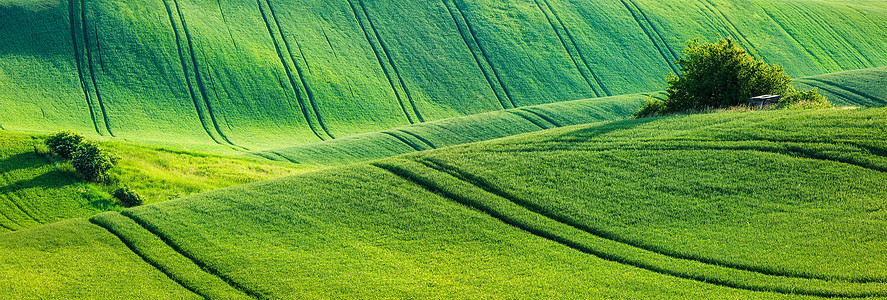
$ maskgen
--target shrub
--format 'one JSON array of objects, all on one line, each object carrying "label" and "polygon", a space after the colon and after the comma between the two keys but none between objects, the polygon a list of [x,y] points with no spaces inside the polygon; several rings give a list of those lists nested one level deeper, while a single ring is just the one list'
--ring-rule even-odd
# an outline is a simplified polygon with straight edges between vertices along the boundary
[{"label": "shrub", "polygon": [[118,202],[125,207],[132,207],[142,205],[143,201],[142,197],[128,187],[124,186],[117,189],[111,195],[120,201]]},{"label": "shrub", "polygon": [[71,163],[74,168],[85,180],[95,182],[101,181],[107,175],[108,171],[112,168],[116,161],[103,150],[94,144],[86,142],[80,144],[79,148],[72,156]]},{"label": "shrub", "polygon": [[52,135],[46,139],[45,143],[49,148],[50,152],[66,160],[71,160],[74,153],[78,150],[85,137],[71,131],[63,131]]},{"label": "shrub", "polygon": [[667,89],[666,112],[679,112],[689,110],[701,110],[711,108],[723,108],[747,103],[750,97],[766,94],[783,94],[788,90],[791,79],[778,64],[768,64],[761,59],[756,59],[743,48],[733,42],[730,37],[713,43],[701,43],[697,40],[689,41],[683,55],[677,62],[681,67],[681,76],[669,74],[667,80],[669,85]]},{"label": "shrub", "polygon": [[665,103],[661,100],[655,99],[651,97],[644,101],[645,102],[643,107],[633,115],[635,118],[639,118],[652,117],[661,114],[665,111],[666,107]]},{"label": "shrub", "polygon": [[813,89],[801,91],[798,91],[790,87],[786,95],[779,100],[779,108],[790,109],[806,109],[829,108],[833,105],[828,101],[826,97],[818,93],[818,88],[814,87]]}]

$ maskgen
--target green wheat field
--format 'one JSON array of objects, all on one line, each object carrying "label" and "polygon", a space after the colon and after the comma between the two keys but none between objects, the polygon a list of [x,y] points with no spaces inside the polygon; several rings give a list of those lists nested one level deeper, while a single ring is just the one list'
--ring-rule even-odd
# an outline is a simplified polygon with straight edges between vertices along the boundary
[{"label": "green wheat field", "polygon": [[[768,299],[887,298],[887,1],[847,0],[0,0],[0,299]],[[666,74],[680,72],[677,62],[688,40],[712,41],[728,37],[768,62],[782,65],[797,89],[817,88],[835,107],[791,110],[734,108],[648,118],[631,117],[649,99],[665,99]],[[74,130],[112,155],[117,163],[103,182],[84,181],[70,164],[52,155],[44,142],[52,133]],[[143,197],[144,205],[124,208],[111,194],[124,184]]]}]

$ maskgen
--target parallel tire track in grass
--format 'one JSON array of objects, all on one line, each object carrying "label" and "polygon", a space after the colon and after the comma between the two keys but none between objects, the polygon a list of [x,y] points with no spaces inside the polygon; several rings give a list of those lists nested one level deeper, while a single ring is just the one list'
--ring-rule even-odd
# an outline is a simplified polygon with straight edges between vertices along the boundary
[{"label": "parallel tire track in grass", "polygon": [[714,3],[710,0],[700,0],[703,6],[705,6],[711,13],[716,14],[723,23],[728,31],[732,35],[745,46],[752,50],[754,55],[760,55],[755,46],[723,12],[715,7]]},{"label": "parallel tire track in grass", "polygon": [[[347,0],[355,17],[363,30],[365,37],[370,44],[377,56],[377,59],[384,71],[401,104],[404,111],[411,123],[416,123],[425,122],[415,103],[411,93],[404,80],[392,56],[390,51],[378,31],[373,21],[365,4],[362,0]],[[400,95],[400,90],[405,95],[414,115],[416,121],[411,117]],[[358,1],[358,5],[354,5],[354,1]],[[393,77],[398,79],[396,84]],[[381,58],[385,55],[385,59]],[[369,33],[372,32],[372,37]]]},{"label": "parallel tire track in grass", "polygon": [[[820,87],[818,86],[824,85],[835,88],[860,97],[864,98],[872,103],[878,103],[885,102],[881,99],[877,98],[855,89],[847,86],[813,77],[807,77],[796,80],[799,82],[803,83],[806,81],[811,81],[817,83],[815,84],[806,83],[809,85],[815,86]],[[841,94],[840,92],[835,94]]]},{"label": "parallel tire track in grass", "polygon": [[[84,49],[84,54],[86,58],[92,84],[92,89],[93,89],[102,114],[105,128],[112,137],[115,136],[111,128],[107,111],[98,86],[98,82],[96,78],[96,68],[95,68],[90,47],[90,42],[86,16],[86,6],[85,4],[86,0],[80,0],[80,18],[83,37]],[[98,36],[97,25],[96,28],[96,44],[98,44]]]},{"label": "parallel tire track in grass", "polygon": [[[815,61],[820,67],[821,71],[828,71],[830,70],[823,65],[823,59],[815,54],[807,47],[802,43],[789,31],[789,27],[786,27],[783,21],[778,20],[776,16],[771,12],[767,10],[764,6],[759,7],[769,19],[779,26],[781,31],[785,33],[799,48],[803,49],[808,54],[812,61]],[[834,59],[829,58],[833,64],[837,64]]]},{"label": "parallel tire track in grass", "polygon": [[[488,84],[498,100],[500,105],[504,109],[508,109],[503,98],[511,103],[511,107],[515,107],[509,95],[497,72],[483,51],[479,42],[469,28],[469,24],[463,13],[456,6],[453,0],[442,0],[444,6],[450,15],[456,28],[473,57],[477,66],[482,72]],[[458,12],[459,18],[453,10]]]},{"label": "parallel tire track in grass", "polygon": [[363,21],[367,16],[359,12],[359,11],[351,0],[344,0],[347,1],[351,9],[352,13],[363,33],[366,41],[371,47],[379,65],[385,75],[390,86],[396,97],[403,112],[410,124],[418,123],[409,113],[403,100],[402,91],[398,89],[391,74],[392,72],[387,64],[389,60],[387,59],[383,59],[382,56],[385,52],[379,49],[380,46],[375,45],[379,40],[378,36],[373,32],[372,38],[370,34],[371,30],[368,30],[368,21]]},{"label": "parallel tire track in grass", "polygon": [[[583,56],[575,40],[569,32],[568,29],[554,9],[547,0],[542,0],[545,4],[545,8],[540,2],[540,0],[534,0],[536,6],[545,17],[551,28],[557,36],[562,46],[567,53],[576,68],[596,97],[601,97],[605,95],[609,96],[609,93],[604,92],[601,82],[593,72],[588,63]],[[582,60],[582,66],[580,66],[579,60]],[[554,24],[557,20],[557,25]],[[567,41],[569,39],[569,46]]]},{"label": "parallel tire track in grass", "polygon": [[596,256],[603,259],[629,265],[665,275],[744,290],[825,297],[840,297],[857,298],[877,296],[887,296],[887,290],[881,282],[869,284],[863,283],[834,282],[821,280],[768,275],[745,270],[732,268],[664,255],[604,237],[533,210],[531,205],[525,206],[496,194],[493,190],[470,181],[458,174],[435,169],[421,162],[402,160],[396,160],[396,163],[378,162],[372,164],[404,179],[461,204],[481,211],[505,223],[534,235],[548,239],[578,251]]},{"label": "parallel tire track in grass", "polygon": [[194,74],[195,82],[206,109],[206,112],[217,134],[229,145],[239,147],[227,137],[221,129],[212,106],[211,101],[206,91],[206,89],[198,63],[189,27],[178,3],[178,0],[173,0],[177,13],[181,22],[182,28],[185,34],[185,38],[187,45]]},{"label": "parallel tire track in grass", "polygon": [[[280,23],[275,10],[270,0],[265,0],[265,2],[268,6],[271,16],[274,21],[280,37],[292,62],[302,88],[305,92],[307,97],[305,99],[311,107],[317,120],[317,122],[326,135],[335,140],[335,137],[329,130],[323,121],[323,119],[317,107],[314,94],[306,79],[303,71],[293,54],[292,49]],[[303,61],[307,64],[306,58],[302,52],[298,41],[296,41],[296,45],[298,48]],[[272,39],[274,38],[272,34]]]},{"label": "parallel tire track in grass", "polygon": [[434,149],[439,148],[433,144],[433,143],[419,135],[402,129],[398,130],[398,131],[411,136],[417,139],[426,144],[431,148]]},{"label": "parallel tire track in grass", "polygon": [[[638,25],[648,37],[650,41],[675,74],[680,74],[676,66],[674,65],[677,59],[676,55],[666,43],[659,33],[655,29],[650,21],[640,10],[632,0],[621,0],[620,1],[632,16]],[[654,38],[654,34],[659,38]],[[643,18],[645,22],[640,21]],[[664,51],[663,48],[667,48]],[[666,52],[667,49],[668,55]]]},{"label": "parallel tire track in grass", "polygon": [[169,18],[170,25],[174,35],[179,58],[186,84],[188,88],[189,95],[194,105],[197,116],[200,121],[203,128],[207,135],[217,144],[224,145],[224,141],[219,139],[207,121],[207,114],[201,104],[205,105],[202,101],[198,99],[198,94],[195,90],[190,73],[188,63],[185,57],[185,50],[183,46],[183,42],[172,10],[168,0],[162,0]]},{"label": "parallel tire track in grass", "polygon": [[[272,23],[269,21],[268,14],[266,13],[261,0],[256,0],[257,6],[261,14],[281,64],[288,79],[290,87],[294,94],[300,111],[308,126],[316,137],[322,141],[326,140],[318,131],[310,117],[301,94],[301,90],[297,87],[297,83],[293,76],[293,73],[288,64],[281,48],[280,44],[275,37],[275,31],[272,27]],[[277,33],[281,32],[278,27]]]},{"label": "parallel tire track in grass", "polygon": [[[241,293],[253,298],[262,299],[261,295],[244,287],[222,273],[212,266],[204,263],[182,249],[182,247],[173,242],[167,237],[159,233],[157,229],[149,223],[128,211],[123,211],[119,214],[129,219],[165,244],[178,254],[194,263],[197,266],[204,272],[212,275],[224,282],[233,289],[235,289]],[[206,278],[202,278],[199,280],[206,280]]]},{"label": "parallel tire track in grass", "polygon": [[[466,27],[468,32],[475,43],[481,55],[488,64],[498,83],[506,97],[509,101],[512,108],[518,107],[515,102],[508,88],[502,79],[496,67],[494,66],[486,49],[482,44],[480,39],[478,38],[476,30],[466,16],[464,11],[465,9],[463,2],[456,2],[461,0],[450,0],[456,12],[458,12]],[[462,3],[462,5],[458,4]]]},{"label": "parallel tire track in grass", "polygon": [[[73,44],[74,58],[77,69],[79,80],[81,90],[82,89],[94,128],[95,132],[100,135],[104,134],[99,128],[98,120],[96,118],[94,108],[85,77],[84,72],[82,55],[80,51],[79,40],[76,33],[80,23],[75,18],[75,16],[83,16],[80,14],[75,14],[75,7],[74,0],[69,0],[68,3],[70,27],[71,31],[71,39]],[[84,33],[82,29],[80,33]]]},{"label": "parallel tire track in grass", "polygon": [[519,110],[525,112],[526,112],[534,115],[544,120],[549,123],[550,123],[556,127],[562,127],[562,125],[555,121],[551,118],[547,116],[542,113],[536,111],[532,108],[523,108]]},{"label": "parallel tire track in grass", "polygon": [[132,219],[115,212],[108,212],[93,217],[88,220],[94,224],[104,228],[117,237],[132,251],[150,265],[167,275],[171,279],[191,291],[208,299],[251,299],[256,298],[245,293],[216,275],[209,272],[195,261],[172,248],[168,243],[152,233]]},{"label": "parallel tire track in grass", "polygon": [[530,122],[535,125],[541,129],[546,129],[555,128],[551,126],[546,126],[542,125],[539,121],[532,118],[520,112],[525,112],[522,110],[509,110],[506,112],[513,114],[522,118]]},{"label": "parallel tire track in grass", "polygon": [[390,136],[407,145],[412,148],[416,151],[420,151],[429,150],[416,144],[392,132],[384,131],[379,133]]}]

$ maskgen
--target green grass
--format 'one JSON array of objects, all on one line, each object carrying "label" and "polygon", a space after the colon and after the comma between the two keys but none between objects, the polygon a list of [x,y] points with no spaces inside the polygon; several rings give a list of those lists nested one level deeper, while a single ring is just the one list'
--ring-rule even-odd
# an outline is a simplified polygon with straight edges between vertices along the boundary
[{"label": "green grass", "polygon": [[[887,169],[887,108],[790,111],[749,111],[617,121],[565,127],[484,142],[450,147],[239,186],[93,217],[174,280],[193,290],[240,293],[263,298],[337,297],[584,298],[801,298],[805,296],[846,297],[887,296],[887,254],[883,229],[887,224],[884,183]],[[36,253],[24,252],[19,259],[31,259]]]},{"label": "green grass", "polygon": [[481,141],[552,128],[624,118],[630,116],[641,105],[648,94],[629,95],[561,102],[491,112],[434,121],[394,128],[378,132],[366,133],[329,141],[263,151],[258,153],[267,159],[305,163],[315,165],[339,165],[394,156],[407,153]]},{"label": "green grass", "polygon": [[312,167],[218,155],[177,149],[146,146],[120,141],[106,141],[98,143],[118,159],[118,164],[112,169],[109,181],[101,184],[86,183],[80,180],[70,165],[47,154],[48,150],[44,144],[45,135],[0,130],[0,204],[0,232],[23,229],[73,218],[84,218],[106,210],[120,210],[109,194],[120,185],[127,185],[144,197],[146,204],[159,202],[225,187],[305,172],[313,169]]},{"label": "green grass", "polygon": [[[297,162],[318,165],[337,165],[383,158],[408,153],[499,138],[524,133],[559,127],[622,119],[632,115],[649,95],[664,97],[661,93],[645,93],[551,103],[472,115],[416,124],[316,143],[266,150],[257,153],[263,157],[272,160]],[[849,71],[797,78],[792,84],[801,90],[815,87],[833,103],[838,106],[881,107],[887,103],[887,78],[884,73],[887,68],[881,67]]]},{"label": "green grass", "polygon": [[830,101],[838,105],[872,107],[879,107],[887,105],[887,86],[883,82],[887,76],[887,68],[872,68],[866,69],[841,72],[795,79],[794,84],[802,88],[818,87],[820,93],[827,96]]},{"label": "green grass", "polygon": [[143,260],[117,238],[104,229],[81,219],[77,219],[10,233],[0,234],[0,265],[4,266],[0,272],[0,294],[7,298],[34,299],[74,299],[111,297],[115,298],[196,299],[200,298],[172,280]]},{"label": "green grass", "polygon": [[52,131],[67,129],[108,137],[231,154],[244,149],[266,150],[379,131],[415,123],[546,103],[660,90],[686,39],[732,36],[796,77],[887,65],[887,7],[882,1],[758,1],[695,0],[672,4],[649,0],[564,1],[560,0],[506,1],[474,0],[337,1],[247,0],[226,1],[192,0],[102,0],[94,1],[4,0],[0,6],[0,124],[5,129]]}]

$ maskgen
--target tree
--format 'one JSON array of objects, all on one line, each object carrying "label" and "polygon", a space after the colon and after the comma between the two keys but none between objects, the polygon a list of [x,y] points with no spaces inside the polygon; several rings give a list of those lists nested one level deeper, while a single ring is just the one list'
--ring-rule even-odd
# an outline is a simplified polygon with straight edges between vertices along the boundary
[{"label": "tree", "polygon": [[762,59],[756,59],[729,37],[713,43],[701,43],[697,40],[689,41],[683,55],[677,62],[681,67],[681,77],[670,73],[667,79],[669,85],[665,102],[666,112],[674,112],[698,109],[730,107],[746,103],[750,97],[766,94],[775,94],[784,95],[788,90],[791,79],[778,64],[768,64]]},{"label": "tree", "polygon": [[115,165],[115,160],[95,144],[87,142],[83,142],[78,149],[72,156],[71,163],[74,168],[85,180],[93,182],[98,182],[105,178],[108,172]]},{"label": "tree", "polygon": [[667,76],[668,86],[665,100],[648,99],[642,108],[634,114],[636,118],[714,108],[722,108],[747,104],[749,98],[760,95],[769,94],[782,95],[784,101],[780,102],[779,108],[812,108],[831,107],[830,103],[814,89],[800,92],[789,86],[791,79],[780,65],[767,63],[762,59],[753,57],[747,50],[738,45],[729,37],[713,43],[702,43],[698,40],[688,41],[682,56],[677,62],[680,66],[680,76],[673,74]]},{"label": "tree", "polygon": [[63,131],[55,134],[46,139],[45,143],[49,148],[52,153],[66,160],[72,159],[72,156],[79,148],[84,139],[83,136],[71,131]]}]

